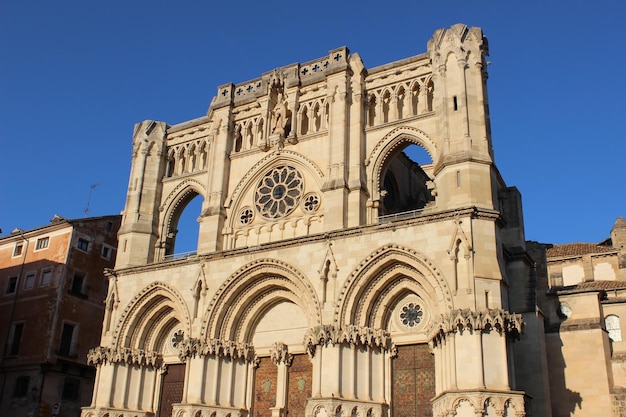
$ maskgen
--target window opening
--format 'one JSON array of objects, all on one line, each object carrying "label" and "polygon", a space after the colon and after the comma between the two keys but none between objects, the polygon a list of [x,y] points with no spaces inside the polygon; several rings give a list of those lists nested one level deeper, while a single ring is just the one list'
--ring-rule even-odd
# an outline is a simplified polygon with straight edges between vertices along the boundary
[{"label": "window opening", "polygon": [[17,378],[16,379],[14,391],[14,395],[12,395],[16,398],[23,398],[27,397],[29,389],[30,380],[30,376],[21,376]]},{"label": "window opening", "polygon": [[89,241],[85,239],[80,238],[78,239],[77,248],[81,250],[87,252],[89,248]]},{"label": "window opening", "polygon": [[83,274],[79,273],[75,273],[73,279],[72,284],[69,292],[75,295],[84,295],[83,292],[85,277]]},{"label": "window opening", "polygon": [[4,293],[8,294],[11,294],[15,292],[17,284],[17,277],[10,277],[7,283],[6,292]]},{"label": "window opening", "polygon": [[25,290],[32,289],[34,286],[36,274],[35,272],[30,272],[26,274],[26,275],[24,283],[24,288]]},{"label": "window opening", "polygon": [[620,318],[616,315],[610,315],[605,318],[605,324],[609,337],[613,342],[617,342],[622,341],[620,322]]},{"label": "window opening", "polygon": [[76,326],[72,324],[64,323],[63,325],[60,344],[59,347],[59,354],[69,356],[73,354],[74,348],[74,344],[73,342],[74,338],[74,334]]},{"label": "window opening", "polygon": [[23,333],[24,323],[14,323],[12,327],[11,332],[8,352],[8,356],[16,356],[19,354],[19,350],[21,342],[22,335]]},{"label": "window opening", "polygon": [[21,243],[18,244],[17,243],[14,249],[13,256],[16,257],[21,255],[23,250],[23,244]]},{"label": "window opening", "polygon": [[454,96],[453,99],[453,106],[455,112],[456,110],[457,112],[458,108],[457,96]]},{"label": "window opening", "polygon": [[49,245],[49,237],[45,237],[37,240],[36,245],[36,250],[44,249],[48,247]]},{"label": "window opening", "polygon": [[47,270],[42,271],[41,284],[40,286],[47,286],[50,284],[52,275],[52,271],[51,269],[47,269]]}]

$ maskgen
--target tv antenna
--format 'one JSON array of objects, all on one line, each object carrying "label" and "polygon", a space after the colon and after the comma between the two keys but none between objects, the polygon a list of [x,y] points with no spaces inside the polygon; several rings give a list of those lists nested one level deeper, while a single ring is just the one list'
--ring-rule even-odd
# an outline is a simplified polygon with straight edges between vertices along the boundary
[{"label": "tv antenna", "polygon": [[97,184],[92,184],[90,187],[89,197],[88,198],[87,205],[84,211],[85,217],[87,217],[89,212],[90,201],[91,199],[92,193],[95,188],[101,184],[99,183],[95,183]]}]

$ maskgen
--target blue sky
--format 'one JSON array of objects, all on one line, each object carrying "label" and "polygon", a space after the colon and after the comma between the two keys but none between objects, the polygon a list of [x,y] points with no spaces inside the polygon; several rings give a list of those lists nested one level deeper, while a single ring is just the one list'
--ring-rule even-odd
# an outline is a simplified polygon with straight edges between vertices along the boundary
[{"label": "blue sky", "polygon": [[47,224],[55,213],[67,218],[83,218],[92,184],[89,216],[116,214],[123,209],[128,181],[133,124],[149,118],[175,124],[204,115],[219,84],[243,82],[279,66],[313,60],[342,45],[359,54],[368,68],[425,52],[426,44],[436,29],[459,23],[481,27],[490,44],[489,96],[496,163],[508,185],[516,185],[522,193],[527,239],[556,243],[579,241],[597,242],[606,238],[617,216],[626,216],[626,136],[624,132],[626,85],[623,22],[626,6],[619,1],[554,1],[550,2],[468,1],[358,1],[275,2],[143,1],[0,1],[0,143],[3,171],[0,181],[0,227],[5,235],[15,228],[29,229]]}]

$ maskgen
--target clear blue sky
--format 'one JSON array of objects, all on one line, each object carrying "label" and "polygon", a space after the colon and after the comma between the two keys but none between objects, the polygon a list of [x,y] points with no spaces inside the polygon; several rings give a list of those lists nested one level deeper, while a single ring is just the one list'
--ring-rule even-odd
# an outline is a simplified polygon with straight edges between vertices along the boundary
[{"label": "clear blue sky", "polygon": [[88,215],[117,214],[123,209],[128,181],[133,124],[149,118],[176,124],[205,114],[219,84],[244,82],[282,65],[316,59],[343,45],[360,54],[367,68],[426,52],[426,44],[436,29],[461,23],[482,28],[490,43],[489,95],[496,162],[507,184],[517,186],[522,191],[527,239],[556,243],[579,241],[597,242],[607,237],[617,216],[626,216],[626,136],[625,132],[626,58],[623,25],[626,6],[620,1],[384,1],[315,1],[223,2],[201,1],[10,1],[0,1],[0,144],[3,172],[0,178],[0,227],[5,235],[16,227],[27,229],[46,225],[55,213],[67,218],[83,218],[91,186],[95,184]]}]

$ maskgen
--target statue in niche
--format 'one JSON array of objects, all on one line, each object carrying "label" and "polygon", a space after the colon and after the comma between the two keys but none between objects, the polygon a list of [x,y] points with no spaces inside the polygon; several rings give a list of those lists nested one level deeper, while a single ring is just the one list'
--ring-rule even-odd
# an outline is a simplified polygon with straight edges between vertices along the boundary
[{"label": "statue in niche", "polygon": [[287,102],[282,92],[278,92],[277,96],[276,103],[273,108],[271,114],[271,118],[270,131],[271,135],[279,135],[284,138],[288,133],[290,120],[288,111]]}]

